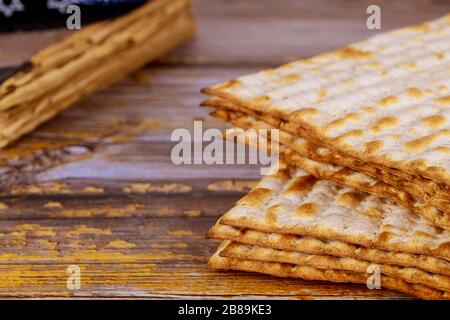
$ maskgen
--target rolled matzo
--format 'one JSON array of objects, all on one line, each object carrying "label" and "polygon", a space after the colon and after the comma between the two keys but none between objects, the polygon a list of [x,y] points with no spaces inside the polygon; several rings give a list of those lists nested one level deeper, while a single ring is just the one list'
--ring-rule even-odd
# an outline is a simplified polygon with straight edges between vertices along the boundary
[{"label": "rolled matzo", "polygon": [[195,24],[189,12],[190,0],[155,0],[136,9],[123,16],[91,25],[69,37],[39,52],[30,58],[30,67],[13,75],[0,84],[0,147],[5,146],[72,104],[97,91],[104,88],[125,75],[138,69],[153,59],[157,58],[193,37]]},{"label": "rolled matzo", "polygon": [[192,36],[194,25],[192,19],[186,14],[179,17],[169,26],[160,31],[157,35],[146,41],[145,45],[131,48],[122,52],[122,59],[107,59],[98,64],[96,68],[85,73],[82,73],[67,82],[63,89],[57,89],[50,92],[45,96],[36,100],[32,103],[27,103],[21,111],[11,119],[4,119],[0,118],[0,123],[4,129],[0,133],[0,145],[6,144],[21,135],[31,130],[44,121],[50,118],[63,109],[85,96],[106,86],[115,81],[126,71],[133,70],[152,55],[156,57],[171,49]]}]

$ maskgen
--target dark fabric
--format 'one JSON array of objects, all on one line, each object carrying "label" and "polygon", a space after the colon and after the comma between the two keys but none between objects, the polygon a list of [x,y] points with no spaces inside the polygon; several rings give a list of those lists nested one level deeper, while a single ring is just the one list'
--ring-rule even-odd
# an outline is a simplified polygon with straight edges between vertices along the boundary
[{"label": "dark fabric", "polygon": [[139,6],[149,0],[0,0],[0,32],[7,32],[21,30],[46,29],[46,28],[65,27],[68,16],[66,9],[69,5],[74,4],[78,5],[81,10],[81,23],[84,25],[95,21],[118,16],[127,12]]}]

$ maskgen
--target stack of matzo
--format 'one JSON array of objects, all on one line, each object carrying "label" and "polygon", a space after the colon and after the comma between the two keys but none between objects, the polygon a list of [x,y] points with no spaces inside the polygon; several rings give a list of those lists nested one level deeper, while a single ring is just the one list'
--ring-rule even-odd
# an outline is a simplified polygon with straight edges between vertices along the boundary
[{"label": "stack of matzo", "polygon": [[226,240],[209,262],[212,267],[262,272],[274,275],[341,282],[366,283],[371,263],[379,264],[382,274],[382,287],[402,291],[423,298],[450,298],[450,14],[437,20],[379,35],[336,51],[236,79],[202,90],[213,96],[202,105],[216,108],[213,115],[242,128],[280,128],[280,156],[287,166],[276,175],[266,177],[212,228],[211,236]]},{"label": "stack of matzo", "polygon": [[190,13],[190,0],[154,0],[119,18],[100,22],[86,27],[64,40],[35,54],[24,69],[0,84],[0,147],[3,147],[30,131],[62,110],[91,94],[111,84],[125,75],[137,70],[149,62],[160,57],[193,37],[195,25]]}]

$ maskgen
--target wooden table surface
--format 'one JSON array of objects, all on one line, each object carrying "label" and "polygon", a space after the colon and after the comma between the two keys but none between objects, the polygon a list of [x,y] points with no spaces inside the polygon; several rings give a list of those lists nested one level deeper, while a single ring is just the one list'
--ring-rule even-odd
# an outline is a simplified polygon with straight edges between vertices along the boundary
[{"label": "wooden table surface", "polygon": [[[199,0],[194,2],[194,13],[199,22],[198,36],[194,41],[140,72],[137,77],[131,77],[69,109],[10,147],[0,152],[0,298],[82,297],[197,298],[291,298],[300,299],[323,298],[409,298],[403,294],[380,290],[369,290],[360,286],[277,278],[239,272],[219,272],[206,269],[206,262],[219,243],[205,238],[208,228],[259,179],[258,168],[245,166],[176,166],[171,163],[170,152],[174,144],[169,139],[174,128],[193,128],[193,120],[204,119],[204,127],[224,128],[226,124],[210,119],[207,110],[198,107],[201,100],[200,88],[301,57],[306,57],[362,39],[377,32],[365,29],[366,9],[369,4],[380,4],[382,11],[382,31],[438,17],[450,11],[450,2],[443,0],[385,1]],[[38,49],[67,35],[67,31],[54,30],[38,33],[0,34],[0,66],[12,66],[21,62]],[[67,288],[67,267],[77,265],[81,271],[81,288],[73,291]]]}]

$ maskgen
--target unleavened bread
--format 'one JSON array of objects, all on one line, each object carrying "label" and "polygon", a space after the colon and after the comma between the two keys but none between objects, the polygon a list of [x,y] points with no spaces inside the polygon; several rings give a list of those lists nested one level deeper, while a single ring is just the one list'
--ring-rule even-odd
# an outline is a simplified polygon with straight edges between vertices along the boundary
[{"label": "unleavened bread", "polygon": [[297,125],[299,131],[311,142],[327,147],[338,154],[378,165],[384,168],[402,171],[410,175],[418,175],[450,186],[450,76],[450,14],[436,20],[374,36],[369,39],[329,53],[325,53],[309,59],[296,61],[277,68],[242,77],[204,89],[204,93],[216,96],[256,111],[274,115]]},{"label": "unleavened bread", "polygon": [[[320,179],[326,179],[353,187],[358,190],[385,197],[401,205],[422,215],[432,224],[443,228],[450,229],[450,216],[448,204],[448,200],[439,199],[438,196],[428,200],[424,200],[416,197],[417,193],[411,192],[410,188],[404,189],[405,185],[412,186],[415,182],[388,183],[361,172],[357,171],[345,166],[319,161],[313,160],[321,157],[311,156],[311,153],[305,150],[310,145],[301,138],[296,138],[287,132],[281,130],[279,133],[279,141],[284,145],[279,148],[280,157],[289,164],[300,168]],[[250,116],[241,114],[232,113],[225,110],[218,110],[212,113],[213,116],[229,122],[241,128],[248,129],[274,129],[271,126],[264,122],[259,121]],[[227,133],[241,139],[243,143],[251,144],[251,141],[246,140],[246,134],[238,131],[228,130]],[[263,130],[258,132],[262,134]]]},{"label": "unleavened bread", "polygon": [[338,240],[368,248],[374,248],[390,251],[438,256],[450,260],[450,231],[428,224],[423,216],[412,214],[409,210],[383,198],[356,191],[352,188],[339,185],[330,181],[320,180],[302,170],[288,167],[280,163],[281,168],[276,174],[264,176],[256,187],[223,216],[221,222],[225,224],[237,227],[248,228],[260,231],[316,237],[322,239]]},{"label": "unleavened bread", "polygon": [[[208,264],[210,268],[228,270],[242,270],[242,271],[263,273],[275,276],[284,277],[290,277],[299,278],[307,280],[332,281],[333,282],[367,284],[367,273],[361,273],[337,270],[325,270],[307,266],[270,262],[264,262],[260,261],[221,257],[220,253],[230,242],[225,240],[213,256],[209,260]],[[402,292],[425,299],[449,299],[450,295],[447,292],[431,288],[426,286],[408,283],[399,279],[387,276],[381,276],[381,287]]]},{"label": "unleavened bread", "polygon": [[450,277],[425,271],[414,267],[403,267],[387,264],[374,264],[370,262],[346,257],[337,257],[333,256],[305,254],[294,251],[288,251],[258,246],[252,246],[243,244],[236,242],[232,242],[219,254],[224,257],[234,258],[267,262],[274,262],[313,267],[318,269],[351,271],[361,273],[368,273],[376,270],[383,274],[411,283],[423,285],[450,293]]},{"label": "unleavened bread", "polygon": [[292,251],[310,255],[323,255],[339,257],[344,257],[367,261],[377,264],[390,264],[405,267],[412,267],[433,273],[450,276],[450,262],[445,259],[428,255],[424,255],[389,251],[364,247],[336,240],[321,239],[307,236],[261,232],[253,229],[239,228],[221,224],[219,220],[209,231],[209,237],[222,240],[229,240],[240,243],[254,246],[258,246],[287,251]]}]

